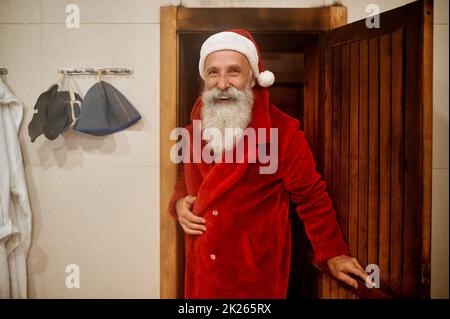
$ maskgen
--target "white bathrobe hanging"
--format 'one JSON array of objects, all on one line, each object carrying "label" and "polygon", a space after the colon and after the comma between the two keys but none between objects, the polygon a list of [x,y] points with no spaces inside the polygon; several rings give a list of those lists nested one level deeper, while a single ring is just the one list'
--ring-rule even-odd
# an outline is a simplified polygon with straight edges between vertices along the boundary
[{"label": "white bathrobe hanging", "polygon": [[4,83],[0,79],[0,298],[27,298],[27,277],[26,262],[31,242],[31,210],[29,200],[22,156],[18,135],[23,115],[23,107],[19,100],[15,97]]}]

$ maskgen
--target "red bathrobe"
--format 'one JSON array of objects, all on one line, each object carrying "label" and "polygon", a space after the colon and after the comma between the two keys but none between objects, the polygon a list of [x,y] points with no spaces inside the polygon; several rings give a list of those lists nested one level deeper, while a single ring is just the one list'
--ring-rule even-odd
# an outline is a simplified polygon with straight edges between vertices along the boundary
[{"label": "red bathrobe", "polygon": [[[299,128],[299,122],[281,111],[269,102],[268,89],[255,86],[252,119],[248,127],[256,128],[278,128],[278,170],[273,174],[260,174],[259,167],[269,165],[249,160],[258,157],[258,152],[253,152],[245,138],[245,161],[240,163],[223,163],[209,164],[204,162],[198,163],[184,163],[169,205],[169,213],[176,219],[175,203],[178,199],[187,195],[198,196],[193,206],[193,213],[205,218],[207,230],[201,235],[185,235],[185,298],[286,298],[289,278],[291,251],[291,227],[289,217],[289,201],[296,203],[296,211],[304,224],[307,235],[313,247],[316,261],[321,262],[338,255],[349,254],[348,248],[344,241],[331,201],[326,191],[326,186],[319,173],[315,169],[315,162],[303,132]],[[198,98],[191,113],[191,120],[200,120],[201,99]],[[191,161],[193,152],[202,151],[193,149],[193,124],[187,127],[190,134]],[[257,139],[259,143],[273,143],[269,133],[264,141]],[[203,140],[201,147],[206,144]]]}]

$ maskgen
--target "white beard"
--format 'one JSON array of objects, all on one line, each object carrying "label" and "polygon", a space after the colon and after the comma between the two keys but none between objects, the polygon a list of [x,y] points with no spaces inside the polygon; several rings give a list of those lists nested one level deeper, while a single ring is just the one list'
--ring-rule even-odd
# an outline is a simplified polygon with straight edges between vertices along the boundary
[{"label": "white beard", "polygon": [[[215,88],[209,90],[204,90],[202,94],[202,101],[203,105],[201,111],[203,139],[209,141],[209,146],[211,146],[216,158],[224,151],[232,150],[243,135],[243,132],[247,127],[251,119],[253,104],[253,93],[249,84],[241,91],[233,87],[223,90]],[[224,103],[217,102],[222,97],[228,97],[232,100]],[[231,129],[233,129],[233,135],[230,137]],[[214,134],[215,131],[220,134]]]}]

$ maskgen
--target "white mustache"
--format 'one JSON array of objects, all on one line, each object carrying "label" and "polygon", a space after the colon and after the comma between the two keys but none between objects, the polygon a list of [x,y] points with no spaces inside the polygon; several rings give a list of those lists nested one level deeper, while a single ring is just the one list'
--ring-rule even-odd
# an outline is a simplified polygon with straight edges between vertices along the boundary
[{"label": "white mustache", "polygon": [[231,99],[235,101],[239,100],[242,96],[244,94],[237,89],[233,87],[230,87],[224,90],[221,90],[217,88],[213,88],[213,89],[207,91],[206,96],[207,100],[211,101],[215,101],[223,99]]}]

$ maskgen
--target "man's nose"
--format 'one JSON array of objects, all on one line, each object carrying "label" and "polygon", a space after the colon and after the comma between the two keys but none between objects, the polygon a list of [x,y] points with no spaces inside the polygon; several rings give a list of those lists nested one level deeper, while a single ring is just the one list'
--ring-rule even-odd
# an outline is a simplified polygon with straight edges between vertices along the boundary
[{"label": "man's nose", "polygon": [[230,86],[228,78],[225,76],[221,76],[218,80],[217,84],[217,88],[221,90],[225,90],[226,89]]}]

